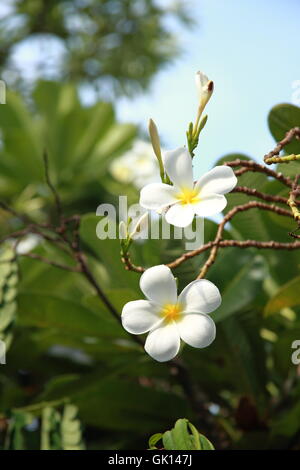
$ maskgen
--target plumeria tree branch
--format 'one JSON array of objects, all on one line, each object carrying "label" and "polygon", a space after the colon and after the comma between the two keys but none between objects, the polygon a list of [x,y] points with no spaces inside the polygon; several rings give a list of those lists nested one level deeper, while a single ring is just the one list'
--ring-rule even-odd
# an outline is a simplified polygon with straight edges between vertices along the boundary
[{"label": "plumeria tree branch", "polygon": [[[218,226],[217,234],[214,240],[203,245],[197,249],[183,254],[171,262],[166,265],[173,270],[186,261],[211,249],[212,251],[208,261],[204,265],[198,278],[200,279],[204,277],[208,270],[215,260],[219,247],[225,248],[230,247],[246,248],[253,247],[260,249],[267,249],[292,250],[300,248],[300,243],[293,242],[289,243],[270,241],[246,240],[247,241],[227,240],[223,240],[222,236],[225,226],[236,214],[252,209],[258,209],[270,211],[282,216],[288,217],[292,217],[291,211],[275,206],[274,204],[270,205],[257,201],[252,201],[235,207],[230,211],[226,215]],[[129,253],[125,254],[122,259],[126,270],[131,270],[142,274],[147,268],[141,266],[137,266],[131,262]]]},{"label": "plumeria tree branch", "polygon": [[[245,186],[237,186],[230,192],[233,193],[243,193],[247,195],[255,197],[267,202],[272,202],[287,205],[288,203],[288,198],[280,196],[264,193],[254,188],[250,188]],[[300,201],[295,200],[296,205],[300,205]]]},{"label": "plumeria tree branch", "polygon": [[[295,198],[298,194],[298,190],[295,185],[296,183],[289,178],[265,166],[250,160],[237,159],[229,162],[225,162],[224,165],[234,168],[239,167],[243,167],[234,172],[238,176],[247,171],[260,172],[279,181],[290,189],[290,198],[263,193],[254,188],[249,188],[245,186],[237,186],[230,191],[240,193],[261,199],[266,202],[252,201],[234,208],[226,215],[218,227],[217,234],[215,240],[206,244],[195,250],[185,253],[175,260],[167,264],[168,267],[175,268],[187,260],[202,253],[207,250],[211,250],[210,256],[202,268],[197,278],[200,279],[205,276],[209,268],[215,261],[219,247],[225,247],[234,246],[242,248],[253,247],[259,248],[286,249],[290,250],[299,248],[297,244],[293,243],[280,243],[275,241],[265,242],[251,240],[241,243],[231,240],[222,240],[222,234],[226,223],[231,220],[234,216],[240,212],[255,208],[258,209],[270,211],[282,216],[291,217],[295,216],[299,201]],[[141,273],[145,271],[144,267],[135,265],[131,260],[129,252],[122,252],[122,261],[125,265],[125,269]],[[275,205],[278,204],[293,205],[294,209],[294,213]],[[273,204],[265,204],[270,201]]]},{"label": "plumeria tree branch", "polygon": [[[271,169],[263,165],[251,160],[236,159],[235,161],[224,162],[224,165],[233,168],[237,168],[234,175],[239,176],[249,171],[262,173],[277,180],[289,189],[289,197],[280,196],[264,193],[254,188],[249,188],[245,186],[237,186],[230,192],[242,193],[262,200],[262,202],[256,200],[235,207],[229,211],[218,226],[216,237],[213,241],[207,243],[195,250],[183,254],[178,258],[166,265],[173,269],[189,259],[210,249],[210,254],[207,260],[202,267],[196,279],[201,279],[205,277],[209,268],[215,261],[219,248],[232,247],[246,248],[253,247],[260,249],[284,249],[291,250],[300,248],[298,242],[286,243],[277,242],[273,240],[269,241],[249,240],[244,241],[230,240],[223,240],[222,237],[225,225],[238,213],[254,208],[273,212],[281,216],[293,217],[300,225],[300,212],[298,208],[300,201],[296,199],[300,192],[300,188],[298,185],[299,176],[297,175],[294,181],[281,173]],[[264,161],[269,164],[276,161],[270,161],[275,158],[280,158],[281,162],[290,161],[294,158],[284,159],[277,157],[280,151],[294,138],[300,139],[300,128],[296,127],[287,132],[285,138],[280,141],[275,148],[264,157]],[[145,271],[144,267],[135,265],[130,258],[129,252],[122,252],[122,261],[125,265],[125,269],[141,273]],[[291,212],[276,205],[282,204],[290,206]],[[293,232],[289,234],[297,240],[300,236]],[[191,133],[193,128],[190,125]]]},{"label": "plumeria tree branch", "polygon": [[288,187],[292,187],[293,182],[290,178],[283,175],[282,173],[272,170],[264,165],[258,163],[252,160],[235,159],[234,161],[224,162],[224,165],[229,166],[233,168],[238,167],[242,167],[235,171],[236,176],[240,176],[245,173],[249,171],[262,173],[279,181]]},{"label": "plumeria tree branch", "polygon": [[[236,206],[228,212],[221,222],[218,227],[217,233],[214,241],[215,243],[211,250],[209,257],[201,269],[197,279],[201,279],[204,278],[208,270],[212,265],[215,261],[222,238],[223,232],[226,224],[237,214],[252,209],[259,209],[273,212],[279,215],[290,217],[291,215],[289,211],[276,206],[274,204],[270,205],[262,202],[256,201],[251,201],[245,204]],[[256,242],[259,243],[259,241]]]},{"label": "plumeria tree branch", "polygon": [[298,208],[297,197],[300,193],[300,187],[298,184],[298,180],[299,182],[300,175],[296,175],[292,188],[291,192],[290,190],[289,198],[287,202],[291,209],[294,218],[298,224],[299,227],[300,225],[300,212]]},{"label": "plumeria tree branch", "polygon": [[300,154],[292,154],[284,156],[279,156],[280,153],[294,138],[298,140],[300,139],[300,127],[294,127],[287,132],[285,136],[281,141],[277,143],[276,147],[264,156],[264,162],[269,165],[275,163],[286,163],[297,160],[300,160]]}]

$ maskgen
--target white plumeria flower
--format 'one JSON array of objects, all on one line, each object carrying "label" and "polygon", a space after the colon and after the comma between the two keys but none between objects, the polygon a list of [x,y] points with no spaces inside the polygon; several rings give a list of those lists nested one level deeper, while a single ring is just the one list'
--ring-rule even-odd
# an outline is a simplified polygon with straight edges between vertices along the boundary
[{"label": "white plumeria flower", "polygon": [[200,106],[204,108],[207,103],[209,100],[213,92],[213,82],[210,80],[208,78],[203,72],[199,71],[198,71],[195,76],[195,80],[199,98]]},{"label": "white plumeria flower", "polygon": [[159,178],[159,169],[156,158],[154,156],[152,147],[149,143],[139,140],[137,140],[134,144],[131,150],[130,150],[120,157],[114,160],[110,166],[110,171],[114,178],[118,181],[125,184],[131,183],[139,189],[145,184],[155,181]]},{"label": "white plumeria flower", "polygon": [[140,197],[140,205],[149,210],[154,210],[159,213],[168,208],[165,217],[167,222],[178,227],[185,227],[191,224],[195,215],[204,217],[208,216],[212,216],[222,211],[227,206],[227,201],[224,194],[230,192],[236,185],[237,179],[232,169],[227,166],[217,166],[205,174],[194,184],[191,156],[186,148],[178,148],[177,150],[165,152],[164,159],[165,168],[167,173],[174,185],[173,186],[162,183],[154,183],[147,185],[141,190]]},{"label": "white plumeria flower", "polygon": [[209,346],[215,338],[216,332],[215,323],[208,314],[218,308],[221,302],[221,296],[217,287],[211,282],[207,280],[198,280],[191,282],[177,297],[177,288],[176,281],[170,269],[164,264],[147,269],[140,278],[140,287],[148,300],[140,300],[128,302],[124,307],[122,313],[122,324],[129,333],[136,334],[141,334],[149,332],[145,344],[145,350],[151,357],[160,362],[168,361],[176,356],[180,347],[180,339],[196,348],[203,348]]}]

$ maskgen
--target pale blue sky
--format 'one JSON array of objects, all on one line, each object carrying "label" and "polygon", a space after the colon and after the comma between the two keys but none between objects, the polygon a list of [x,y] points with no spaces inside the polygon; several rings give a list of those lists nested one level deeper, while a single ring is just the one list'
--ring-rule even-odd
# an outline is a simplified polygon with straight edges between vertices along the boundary
[{"label": "pale blue sky", "polygon": [[300,0],[189,0],[189,5],[199,25],[191,32],[179,31],[179,38],[186,52],[177,62],[158,74],[149,93],[133,99],[121,99],[118,106],[119,117],[125,121],[133,121],[146,126],[149,116],[154,119],[168,148],[176,147],[185,144],[185,132],[188,122],[194,119],[196,108],[196,91],[194,85],[194,72],[201,68],[215,83],[215,92],[207,108],[209,119],[203,134],[195,162],[195,168],[200,172],[209,169],[220,156],[233,151],[245,153],[257,159],[261,158],[274,144],[267,127],[267,114],[271,107],[277,103],[293,101],[293,83],[300,80]]},{"label": "pale blue sky", "polygon": [[[267,115],[272,106],[281,102],[295,102],[297,96],[300,102],[300,0],[180,0],[185,2],[197,24],[191,31],[179,27],[175,21],[169,25],[178,36],[178,41],[184,52],[174,63],[159,73],[154,80],[150,91],[135,98],[121,98],[116,103],[119,120],[139,123],[145,130],[150,116],[157,124],[163,140],[167,148],[174,148],[185,144],[185,133],[188,123],[195,118],[197,103],[197,95],[194,83],[194,74],[199,69],[205,72],[215,83],[215,92],[207,107],[209,118],[200,143],[195,162],[196,171],[202,172],[210,168],[220,156],[230,152],[241,152],[259,160],[274,144],[267,127]],[[52,59],[48,61],[48,69],[55,69],[60,51],[60,42],[47,40],[38,45],[29,40],[15,50],[15,60],[23,67],[23,72],[28,79],[36,74],[35,64],[44,48]],[[9,13],[11,0],[5,0],[0,6],[1,16]],[[171,0],[156,0],[162,5],[168,5]],[[293,85],[298,87],[298,91],[293,89]]]}]

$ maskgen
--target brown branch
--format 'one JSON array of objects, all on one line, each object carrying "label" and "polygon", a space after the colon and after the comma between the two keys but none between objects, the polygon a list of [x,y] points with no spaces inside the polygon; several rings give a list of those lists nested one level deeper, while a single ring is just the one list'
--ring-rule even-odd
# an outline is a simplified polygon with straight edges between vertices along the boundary
[{"label": "brown branch", "polygon": [[[5,236],[0,240],[0,244],[11,239],[19,239],[19,242],[22,237],[28,235],[33,234],[37,235],[45,240],[50,242],[56,244],[58,248],[66,253],[70,256],[72,256],[72,254],[66,246],[62,244],[62,240],[56,234],[52,236],[43,232],[43,229],[38,225],[31,224],[24,228],[24,229],[13,232]],[[48,228],[46,230],[50,231]]]},{"label": "brown branch", "polygon": [[295,178],[292,188],[291,192],[290,190],[289,198],[287,202],[290,207],[294,218],[300,227],[300,211],[298,210],[297,203],[297,196],[299,196],[300,190],[300,186],[298,186],[298,182],[300,177],[300,175],[296,175]]},{"label": "brown branch", "polygon": [[233,161],[228,162],[224,162],[224,165],[232,167],[232,168],[242,166],[242,168],[235,171],[236,176],[239,176],[248,171],[264,173],[265,174],[276,179],[288,187],[292,187],[293,182],[290,178],[285,176],[281,173],[279,173],[263,165],[257,163],[251,160],[238,159]]},{"label": "brown branch", "polygon": [[65,270],[73,272],[80,272],[79,266],[72,266],[66,265],[50,260],[49,259],[35,253],[29,253],[20,253],[16,255],[18,256],[27,257],[36,260],[38,260],[49,265]]},{"label": "brown branch", "polygon": [[[81,272],[89,282],[94,288],[98,296],[107,308],[117,321],[121,324],[121,318],[118,312],[100,287],[96,280],[94,276],[87,265],[85,257],[81,251],[77,252],[77,258],[81,268]],[[136,338],[136,336],[133,337]]]},{"label": "brown branch", "polygon": [[219,243],[219,247],[229,247],[246,248],[253,247],[259,249],[267,249],[282,250],[286,250],[291,251],[300,248],[300,242],[277,242],[272,240],[270,241],[244,240],[246,241],[232,240],[224,240]]},{"label": "brown branch", "polygon": [[128,252],[127,253],[123,253],[123,255],[121,258],[121,260],[124,265],[125,270],[130,271],[128,270],[140,273],[143,273],[145,270],[146,269],[140,266],[137,266],[131,262],[130,256]]},{"label": "brown branch", "polygon": [[18,218],[26,223],[29,221],[28,217],[24,214],[22,214],[18,212],[14,209],[8,206],[5,202],[1,201],[0,202],[0,207],[1,209],[17,218]]},{"label": "brown branch", "polygon": [[[243,193],[250,196],[256,197],[265,201],[278,203],[287,205],[286,204],[288,203],[288,199],[285,197],[278,196],[265,193],[259,191],[253,188],[251,188],[244,186],[237,186],[229,193]],[[297,204],[300,205],[300,201],[296,201]]]},{"label": "brown branch", "polygon": [[[269,204],[258,201],[251,201],[245,204],[237,206],[228,212],[219,225],[215,239],[203,245],[197,249],[183,254],[172,262],[166,264],[170,269],[174,269],[183,263],[192,258],[199,255],[207,250],[211,249],[211,254],[201,271],[201,278],[202,278],[214,261],[219,247],[225,247],[234,246],[242,248],[253,247],[262,248],[287,249],[289,250],[299,248],[298,244],[292,243],[281,243],[273,241],[267,242],[263,242],[252,240],[243,241],[227,240],[222,240],[223,231],[225,226],[237,213],[252,209],[258,209],[270,211],[282,216],[293,217],[290,211],[276,206],[273,204]],[[128,252],[122,259],[126,270],[131,270],[142,274],[146,268],[134,265],[131,260]]]},{"label": "brown branch", "polygon": [[[75,222],[75,226],[73,230],[73,236],[71,241],[66,235],[64,230],[58,231],[58,232],[67,245],[68,245],[73,252],[75,257],[79,264],[79,272],[81,272],[94,289],[102,302],[106,306],[108,310],[117,321],[122,324],[120,315],[117,310],[110,301],[98,283],[87,263],[85,256],[81,250],[80,235],[80,225],[81,219],[79,215],[74,215],[71,219],[67,219],[68,222]],[[138,343],[139,345],[143,344],[137,336],[131,335],[134,341]],[[65,224],[66,220],[63,221]]]},{"label": "brown branch", "polygon": [[[298,127],[294,127],[287,132],[282,140],[278,142],[275,148],[264,156],[264,162],[269,165],[273,163],[278,163],[283,162],[286,160],[281,160],[286,157],[280,157],[279,155],[286,145],[287,145],[295,138],[299,140],[300,138],[300,128]],[[296,160],[296,158],[289,158],[291,159],[286,161],[288,161]]]},{"label": "brown branch", "polygon": [[296,239],[300,239],[300,235],[295,233],[296,232],[289,232],[289,236],[290,236]]},{"label": "brown branch", "polygon": [[230,221],[236,214],[242,212],[255,208],[274,212],[280,215],[289,217],[291,216],[290,212],[285,209],[280,208],[274,205],[275,204],[270,205],[262,202],[256,201],[251,201],[243,205],[239,205],[230,210],[223,219],[221,223],[219,224],[216,236],[214,241],[214,245],[211,249],[210,255],[201,270],[197,278],[198,279],[204,278],[208,270],[212,265],[215,261],[217,254],[219,246],[220,241],[222,240],[222,236],[226,223]]}]

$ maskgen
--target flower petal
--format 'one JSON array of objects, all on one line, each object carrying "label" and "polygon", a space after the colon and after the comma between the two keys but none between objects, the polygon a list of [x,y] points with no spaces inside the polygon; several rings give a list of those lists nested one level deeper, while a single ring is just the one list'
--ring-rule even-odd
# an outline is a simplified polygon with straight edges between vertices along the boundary
[{"label": "flower petal", "polygon": [[193,209],[196,214],[200,216],[210,216],[214,215],[223,211],[227,204],[227,201],[224,195],[218,194],[209,194],[211,195],[200,196],[200,200],[197,204],[193,204]]},{"label": "flower petal", "polygon": [[167,266],[163,265],[159,265],[150,268],[145,271],[142,275],[140,279],[140,287],[142,291],[148,299],[162,306],[169,303],[173,304],[177,302],[177,287],[175,279],[171,271]]},{"label": "flower petal", "polygon": [[145,350],[151,357],[160,362],[162,362],[170,360],[176,356],[179,350],[180,346],[180,338],[176,323],[172,322],[174,323],[165,324],[153,330],[149,333],[145,343]]},{"label": "flower petal", "polygon": [[147,332],[154,327],[163,320],[158,316],[158,311],[157,306],[150,302],[146,300],[138,300],[136,301],[131,301],[125,304],[123,308],[121,318],[124,329],[130,333],[135,334],[141,334]]},{"label": "flower petal", "polygon": [[178,302],[182,303],[185,313],[197,312],[207,314],[215,310],[220,306],[221,302],[221,296],[219,291],[217,287],[210,281],[203,279],[199,280],[196,280],[192,282],[185,287],[181,293],[178,298]]},{"label": "flower petal", "polygon": [[192,160],[191,156],[189,152],[186,148],[182,147],[172,151],[168,151],[164,153],[164,162],[166,171],[173,184],[179,188],[193,188],[193,179]]},{"label": "flower petal", "polygon": [[175,195],[176,191],[173,186],[161,183],[153,183],[147,185],[141,190],[140,195],[140,205],[147,209],[154,210],[158,210],[178,202],[178,200]]},{"label": "flower petal", "polygon": [[181,321],[177,322],[177,327],[179,331],[180,336],[183,341],[193,347],[198,348],[203,348],[208,346],[214,341],[216,334],[216,329],[214,321],[209,316],[195,313],[191,313],[183,316]]},{"label": "flower petal", "polygon": [[199,96],[200,100],[201,99],[203,91],[203,88],[208,85],[207,84],[209,81],[208,77],[202,72],[201,71],[197,71],[195,75],[195,81]]},{"label": "flower petal", "polygon": [[207,194],[215,193],[220,194],[224,194],[229,192],[235,187],[237,183],[237,179],[231,167],[223,165],[221,166],[217,166],[208,172],[203,175],[198,181],[195,186],[195,189],[200,189],[200,195],[203,196]]},{"label": "flower petal", "polygon": [[190,204],[185,204],[177,203],[170,207],[167,211],[165,217],[166,221],[170,224],[179,227],[185,227],[191,224],[193,220],[195,213],[193,209]]}]

